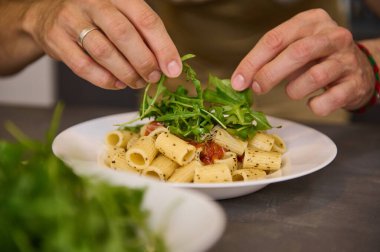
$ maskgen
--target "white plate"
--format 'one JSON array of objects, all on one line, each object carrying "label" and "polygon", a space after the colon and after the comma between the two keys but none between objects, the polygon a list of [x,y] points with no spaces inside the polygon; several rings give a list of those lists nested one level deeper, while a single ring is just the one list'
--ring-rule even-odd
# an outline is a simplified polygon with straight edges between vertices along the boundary
[{"label": "white plate", "polygon": [[[283,156],[283,167],[278,171],[263,179],[254,181],[246,182],[221,183],[209,184],[171,183],[169,184],[174,187],[195,189],[204,193],[215,199],[225,199],[245,195],[256,191],[271,183],[289,180],[312,173],[328,165],[335,157],[337,153],[337,148],[333,141],[325,135],[309,127],[286,120],[272,117],[267,118],[273,126],[281,126],[270,131],[280,135],[287,145],[287,151]],[[89,172],[100,169],[105,170],[97,161],[97,157],[103,149],[106,133],[115,129],[115,124],[122,123],[133,119],[137,117],[137,113],[126,113],[103,117],[84,122],[74,126],[64,131],[58,135],[53,144],[53,151],[57,156],[70,163],[75,160],[89,161],[91,165],[83,167],[79,162],[71,165],[83,172],[85,171]],[[111,170],[117,177],[119,173],[115,171]]]}]

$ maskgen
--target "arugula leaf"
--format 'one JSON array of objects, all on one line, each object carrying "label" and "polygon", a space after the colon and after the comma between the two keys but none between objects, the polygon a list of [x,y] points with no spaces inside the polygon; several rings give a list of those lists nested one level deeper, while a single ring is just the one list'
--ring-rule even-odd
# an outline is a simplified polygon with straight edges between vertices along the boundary
[{"label": "arugula leaf", "polygon": [[250,89],[240,92],[235,91],[231,86],[230,80],[223,80],[210,74],[207,87],[203,91],[201,82],[197,79],[197,75],[193,68],[186,62],[196,56],[192,54],[187,54],[182,57],[183,65],[183,73],[188,81],[194,85],[196,92],[196,96],[190,96],[185,88],[181,84],[173,93],[164,87],[166,76],[162,75],[157,87],[157,91],[152,98],[147,94],[151,84],[146,87],[140,109],[140,117],[121,125],[122,127],[145,118],[151,118],[162,123],[169,128],[170,132],[184,138],[199,142],[203,141],[207,136],[215,125],[219,125],[234,135],[243,139],[251,138],[259,130],[266,130],[272,128],[263,113],[251,110],[252,100],[252,94]]}]

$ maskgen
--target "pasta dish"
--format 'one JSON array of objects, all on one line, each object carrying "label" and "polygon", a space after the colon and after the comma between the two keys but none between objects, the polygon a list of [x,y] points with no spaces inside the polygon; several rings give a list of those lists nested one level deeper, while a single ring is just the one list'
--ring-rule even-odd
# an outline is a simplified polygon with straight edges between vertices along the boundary
[{"label": "pasta dish", "polygon": [[[105,141],[107,148],[104,163],[112,169],[129,171],[156,178],[162,181],[192,183],[219,183],[260,179],[275,171],[281,169],[282,161],[282,155],[287,150],[284,142],[278,135],[267,133],[272,128],[263,113],[252,110],[252,101],[250,91],[238,92],[233,90],[229,80],[223,80],[211,75],[207,86],[203,91],[195,72],[185,61],[193,57],[193,55],[185,55],[182,59],[184,63],[184,72],[187,78],[195,87],[197,94],[193,96],[188,95],[187,91],[183,86],[179,86],[176,91],[172,92],[165,87],[166,76],[162,76],[157,86],[156,92],[153,97],[148,95],[150,84],[146,88],[139,113],[139,117],[132,121],[123,124],[119,124],[117,129],[109,132],[105,137]],[[153,119],[149,123],[142,125],[132,125],[136,122],[146,118]]]}]

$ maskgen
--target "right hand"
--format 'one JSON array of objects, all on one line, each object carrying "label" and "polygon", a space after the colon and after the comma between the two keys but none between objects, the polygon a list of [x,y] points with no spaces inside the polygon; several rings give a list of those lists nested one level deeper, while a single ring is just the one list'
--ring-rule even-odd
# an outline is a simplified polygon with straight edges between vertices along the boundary
[{"label": "right hand", "polygon": [[[142,0],[78,0],[40,0],[33,3],[25,15],[24,28],[34,39],[37,44],[50,56],[65,63],[74,73],[97,86],[107,89],[121,89],[129,86],[133,88],[143,88],[148,81],[154,83],[158,81],[162,72],[169,77],[176,77],[181,73],[182,65],[179,54],[173,42],[169,36],[159,16]],[[80,32],[87,27],[96,27],[100,29],[89,32],[83,41],[83,49],[77,42]]]}]

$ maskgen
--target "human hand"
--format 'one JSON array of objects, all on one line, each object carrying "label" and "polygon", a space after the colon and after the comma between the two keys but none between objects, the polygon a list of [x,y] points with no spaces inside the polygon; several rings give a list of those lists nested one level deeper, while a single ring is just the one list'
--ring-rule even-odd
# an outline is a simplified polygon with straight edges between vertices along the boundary
[{"label": "human hand", "polygon": [[[84,0],[80,1],[74,0],[36,1],[26,13],[24,24],[25,29],[46,53],[55,59],[63,61],[74,73],[86,80],[100,87],[108,89],[121,89],[129,86],[133,88],[143,88],[147,82],[157,82],[160,78],[162,72],[171,77],[176,77],[181,73],[182,65],[178,51],[169,36],[160,18],[143,0]],[[83,40],[83,49],[78,42],[78,35],[85,29],[90,27],[98,27],[86,35]]]},{"label": "human hand", "polygon": [[340,108],[355,110],[368,102],[374,90],[375,78],[370,63],[354,42],[351,33],[346,29],[337,25],[324,10],[314,9],[299,14],[265,34],[241,62],[232,76],[232,84],[235,89],[242,90],[250,86],[256,94],[263,94],[268,92],[283,80],[287,81],[286,92],[291,99],[299,100],[321,89],[325,91],[309,99],[308,106],[316,115],[325,116]]}]

